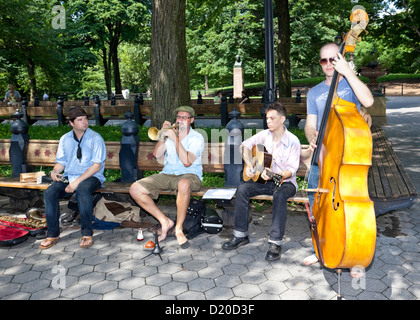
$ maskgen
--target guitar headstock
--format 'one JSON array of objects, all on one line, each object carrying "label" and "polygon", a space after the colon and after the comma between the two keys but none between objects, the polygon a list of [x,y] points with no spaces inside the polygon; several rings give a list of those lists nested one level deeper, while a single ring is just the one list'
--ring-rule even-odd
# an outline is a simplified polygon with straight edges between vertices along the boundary
[{"label": "guitar headstock", "polygon": [[281,187],[283,181],[283,177],[280,175],[275,174],[272,178],[273,181],[277,187]]}]

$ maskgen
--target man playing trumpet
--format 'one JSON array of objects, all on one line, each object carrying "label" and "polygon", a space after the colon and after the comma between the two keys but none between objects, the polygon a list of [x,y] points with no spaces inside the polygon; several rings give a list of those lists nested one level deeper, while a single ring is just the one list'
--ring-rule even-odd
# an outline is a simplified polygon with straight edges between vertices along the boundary
[{"label": "man playing trumpet", "polygon": [[[187,239],[183,232],[183,223],[186,217],[192,191],[199,191],[202,183],[202,167],[201,156],[204,149],[204,138],[198,132],[191,128],[191,125],[194,121],[194,109],[188,106],[182,106],[175,109],[174,113],[176,116],[176,128],[170,128],[171,124],[168,120],[163,123],[162,129],[159,133],[158,140],[153,153],[156,158],[164,157],[164,166],[162,172],[142,179],[137,181],[131,185],[130,192],[131,197],[135,200],[138,205],[151,214],[160,222],[162,229],[161,234],[158,240],[161,241],[165,239],[169,230],[175,226],[175,235],[181,248],[187,248],[189,244]],[[176,202],[177,208],[177,215],[176,224],[161,211],[156,205],[154,201],[162,190],[177,190],[177,196]]]}]

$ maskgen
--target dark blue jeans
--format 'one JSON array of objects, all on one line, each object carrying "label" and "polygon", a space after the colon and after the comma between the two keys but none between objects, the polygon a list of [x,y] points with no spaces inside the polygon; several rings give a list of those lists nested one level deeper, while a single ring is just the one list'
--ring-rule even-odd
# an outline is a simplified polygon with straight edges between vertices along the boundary
[{"label": "dark blue jeans", "polygon": [[[79,210],[81,218],[81,236],[92,236],[93,206],[93,193],[102,186],[100,182],[96,177],[90,177],[80,183],[75,191]],[[66,183],[54,181],[46,190],[44,193],[44,203],[46,212],[47,226],[47,237],[58,237],[60,233],[59,221],[60,213],[59,200],[73,195],[64,191],[68,184]]]},{"label": "dark blue jeans", "polygon": [[295,186],[289,182],[285,182],[278,188],[271,180],[264,184],[250,180],[238,186],[235,197],[236,197],[235,212],[235,225],[233,233],[234,237],[243,237],[248,235],[249,198],[258,195],[264,194],[269,195],[273,195],[272,224],[271,227],[269,241],[280,245],[284,235],[287,213],[287,199],[294,196],[296,192]]}]

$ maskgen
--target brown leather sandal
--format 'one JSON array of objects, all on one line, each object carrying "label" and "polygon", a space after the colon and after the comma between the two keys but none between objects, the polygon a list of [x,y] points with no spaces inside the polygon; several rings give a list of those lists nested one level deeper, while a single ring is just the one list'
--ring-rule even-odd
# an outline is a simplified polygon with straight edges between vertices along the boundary
[{"label": "brown leather sandal", "polygon": [[91,236],[83,236],[81,239],[80,243],[80,247],[82,248],[86,248],[92,246],[93,244],[93,237]]},{"label": "brown leather sandal", "polygon": [[47,249],[51,247],[59,241],[61,239],[58,237],[56,238],[47,238],[42,241],[39,247],[41,250]]}]

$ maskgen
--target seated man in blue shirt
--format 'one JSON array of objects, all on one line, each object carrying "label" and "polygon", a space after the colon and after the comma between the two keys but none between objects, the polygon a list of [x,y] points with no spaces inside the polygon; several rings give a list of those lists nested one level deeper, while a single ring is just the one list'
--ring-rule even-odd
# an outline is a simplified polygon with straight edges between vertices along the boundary
[{"label": "seated man in blue shirt", "polygon": [[183,223],[186,217],[188,207],[190,202],[191,192],[200,190],[202,182],[202,165],[201,156],[204,149],[204,140],[203,136],[190,127],[194,120],[194,109],[188,106],[182,106],[174,110],[176,117],[176,123],[180,126],[176,129],[171,129],[163,130],[170,127],[171,123],[168,121],[163,122],[162,132],[161,136],[154,149],[154,156],[159,159],[164,156],[164,167],[161,173],[150,176],[133,183],[130,189],[130,195],[142,208],[154,216],[160,223],[162,227],[162,231],[158,241],[164,240],[169,230],[173,228],[175,223],[164,214],[156,205],[153,199],[157,199],[161,190],[177,190],[177,217],[175,229],[175,235],[181,248],[187,248],[189,244],[187,239],[183,232]]},{"label": "seated man in blue shirt", "polygon": [[82,108],[77,107],[70,110],[68,114],[69,119],[69,123],[73,130],[63,135],[60,140],[56,156],[56,162],[54,167],[50,174],[53,181],[44,194],[44,201],[47,223],[47,238],[42,241],[40,245],[40,249],[46,249],[54,245],[59,239],[60,230],[59,223],[60,212],[59,199],[71,196],[75,192],[81,217],[81,233],[82,237],[80,247],[90,247],[93,243],[92,232],[93,210],[93,193],[103,185],[105,178],[103,173],[105,164],[106,154],[105,144],[103,138],[97,133],[88,127],[88,116]]}]

